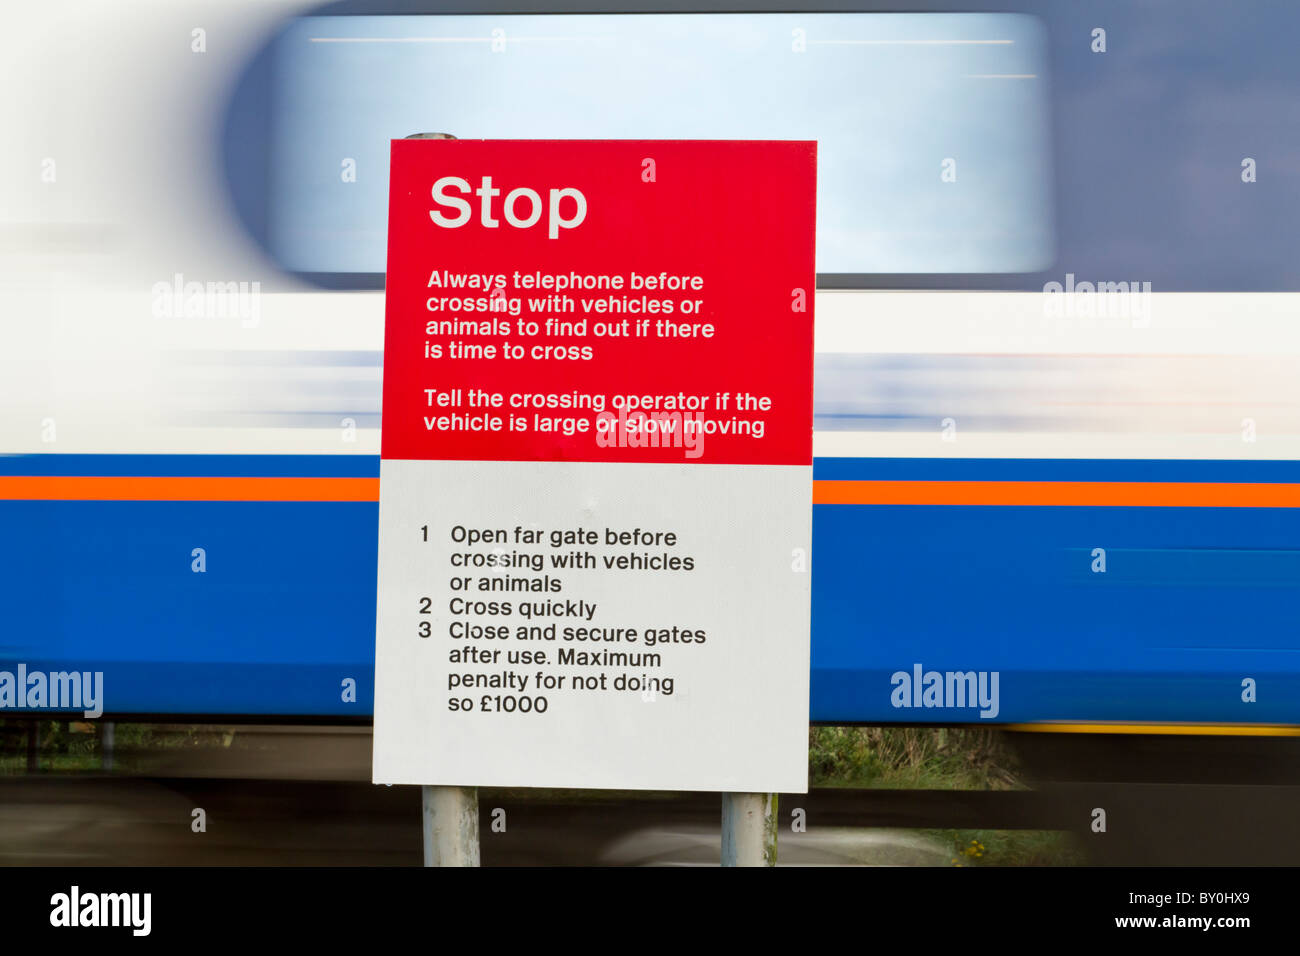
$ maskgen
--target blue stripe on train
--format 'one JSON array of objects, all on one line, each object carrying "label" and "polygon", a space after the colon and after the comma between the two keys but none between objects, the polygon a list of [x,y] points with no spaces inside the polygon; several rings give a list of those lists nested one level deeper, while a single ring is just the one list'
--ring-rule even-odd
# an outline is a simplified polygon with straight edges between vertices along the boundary
[{"label": "blue stripe on train", "polygon": [[[374,503],[73,502],[4,502],[0,502],[4,542],[0,550],[0,662],[55,662],[80,670],[104,670],[108,710],[133,713],[370,714],[372,706],[378,504]],[[339,685],[347,677],[357,680],[357,703],[344,704]],[[206,573],[190,570],[194,548],[205,549]]]},{"label": "blue stripe on train", "polygon": [[[1300,483],[1300,461],[1258,460],[972,459],[949,458],[817,458],[814,463],[814,479],[939,480],[1150,481]],[[115,455],[39,454],[35,455],[0,455],[0,475],[48,475],[252,477],[379,477],[379,457],[374,455]]]},{"label": "blue stripe on train", "polygon": [[[892,708],[889,676],[919,663],[928,671],[1000,671],[1001,721],[1060,719],[1300,722],[1300,511],[1291,509],[856,506],[815,507],[813,569],[812,717],[816,720],[952,720],[960,712]],[[1244,678],[1257,682],[1257,703],[1241,701]],[[1105,549],[1106,572],[1093,572],[1096,548]]]},{"label": "blue stripe on train", "polygon": [[[920,664],[926,670],[1000,672],[998,721],[1061,719],[1300,722],[1300,509],[856,506],[814,507],[812,719],[831,721],[945,721],[978,719],[972,710],[892,708],[890,674]],[[104,671],[109,712],[367,716],[372,707],[377,505],[373,503],[297,503],[0,501],[0,666]],[[148,474],[353,474],[378,462],[373,456],[165,457],[148,459]],[[1158,462],[1159,478],[1195,480],[1286,480],[1290,462]],[[955,464],[949,461],[818,461],[819,477],[938,477]],[[964,462],[966,468],[1008,469],[1005,475],[962,473],[960,477],[1046,478],[1064,462]],[[134,473],[119,456],[87,456],[81,474]],[[191,550],[205,548],[207,573],[190,572]],[[1147,462],[1086,462],[1101,468],[1145,470]],[[1241,680],[1257,681],[1257,703],[1241,702]],[[341,682],[356,679],[357,703],[342,702]],[[1091,572],[1097,547],[1106,548],[1106,574]],[[1084,481],[1093,476],[1072,467],[1062,477]]]}]

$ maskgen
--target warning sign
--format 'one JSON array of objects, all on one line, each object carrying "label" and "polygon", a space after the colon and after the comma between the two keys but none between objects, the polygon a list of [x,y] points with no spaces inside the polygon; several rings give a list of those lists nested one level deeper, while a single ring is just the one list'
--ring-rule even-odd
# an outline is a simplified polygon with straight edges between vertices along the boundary
[{"label": "warning sign", "polygon": [[809,656],[809,578],[815,193],[815,143],[803,142],[683,141],[403,141],[393,142],[384,366],[374,760],[377,783],[753,791],[805,791]]}]

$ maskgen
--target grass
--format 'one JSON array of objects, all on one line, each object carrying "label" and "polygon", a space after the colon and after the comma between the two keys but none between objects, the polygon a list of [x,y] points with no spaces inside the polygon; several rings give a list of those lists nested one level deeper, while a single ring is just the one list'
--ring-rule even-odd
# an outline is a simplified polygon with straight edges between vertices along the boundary
[{"label": "grass", "polygon": [[[116,723],[114,736],[115,768],[130,774],[140,756],[167,750],[217,748],[229,747],[238,735],[230,728],[201,725],[176,725],[129,723]],[[102,768],[102,722],[43,720],[38,722],[37,769],[43,772],[92,772]],[[0,719],[0,776],[27,773],[27,736],[30,723],[24,720]]]},{"label": "grass", "polygon": [[924,830],[919,832],[953,848],[952,865],[961,867],[982,866],[1071,866],[1086,864],[1086,856],[1076,840],[1070,834],[1059,831],[1021,830]]},{"label": "grass", "polygon": [[814,786],[884,789],[965,789],[988,790],[1023,789],[1018,762],[997,731],[991,728],[937,728],[811,727],[809,737],[810,782]]},{"label": "grass", "polygon": [[[868,789],[1004,790],[1025,789],[1020,765],[999,731],[992,728],[811,727],[809,737],[810,782],[811,786]],[[952,848],[953,866],[999,866],[1078,865],[1086,862],[1080,846],[1070,834],[1058,831],[1012,830],[921,830],[922,834]]]}]

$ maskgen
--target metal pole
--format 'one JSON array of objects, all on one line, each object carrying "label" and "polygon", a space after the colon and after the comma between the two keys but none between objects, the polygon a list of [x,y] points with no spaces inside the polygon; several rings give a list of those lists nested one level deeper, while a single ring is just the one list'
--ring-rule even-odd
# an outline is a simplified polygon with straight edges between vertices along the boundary
[{"label": "metal pole", "polygon": [[476,867],[480,865],[479,822],[477,790],[473,788],[438,786],[422,786],[422,801],[424,866],[453,866]]},{"label": "metal pole", "polygon": [[722,827],[721,866],[775,866],[777,858],[777,795],[773,793],[723,793],[722,798]]}]

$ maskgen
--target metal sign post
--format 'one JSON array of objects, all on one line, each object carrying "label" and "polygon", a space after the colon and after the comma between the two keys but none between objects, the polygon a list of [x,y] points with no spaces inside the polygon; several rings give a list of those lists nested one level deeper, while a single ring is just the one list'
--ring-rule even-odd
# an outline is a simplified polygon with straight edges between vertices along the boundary
[{"label": "metal sign post", "polygon": [[778,796],[774,793],[723,793],[722,798],[722,827],[721,866],[775,866],[777,858],[777,816]]},{"label": "metal sign post", "polygon": [[480,865],[479,822],[477,789],[473,788],[442,786],[422,786],[423,849],[425,867],[447,866],[476,867]]}]

